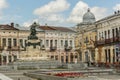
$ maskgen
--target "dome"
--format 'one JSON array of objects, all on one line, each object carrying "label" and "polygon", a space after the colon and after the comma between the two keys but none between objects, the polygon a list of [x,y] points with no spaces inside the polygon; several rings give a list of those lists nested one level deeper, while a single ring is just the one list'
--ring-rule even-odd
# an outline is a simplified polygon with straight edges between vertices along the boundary
[{"label": "dome", "polygon": [[88,9],[88,10],[83,16],[83,23],[91,23],[95,22],[95,18],[94,14],[90,12],[90,9]]}]

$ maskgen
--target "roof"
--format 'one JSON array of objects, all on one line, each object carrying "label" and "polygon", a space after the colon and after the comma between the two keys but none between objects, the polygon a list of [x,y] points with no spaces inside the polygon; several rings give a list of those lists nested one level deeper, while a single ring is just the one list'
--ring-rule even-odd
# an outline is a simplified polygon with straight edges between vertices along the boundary
[{"label": "roof", "polygon": [[[30,27],[24,27],[20,26],[16,26],[14,27],[22,31],[30,31]],[[37,31],[43,31],[43,30],[36,28]]]},{"label": "roof", "polygon": [[18,29],[11,25],[5,24],[7,25],[0,25],[0,30],[18,30]]},{"label": "roof", "polygon": [[49,26],[40,26],[39,28],[43,30],[49,30],[56,31],[69,32],[75,32],[75,31],[69,28],[65,27],[61,27]]},{"label": "roof", "polygon": [[89,8],[88,10],[83,16],[83,22],[86,23],[91,23],[95,22],[95,17],[93,13],[89,11],[91,10]]},{"label": "roof", "polygon": [[105,21],[110,19],[114,19],[118,17],[120,17],[120,13],[115,13],[117,14],[113,14],[109,16],[103,18],[95,22],[96,23],[104,22]]}]

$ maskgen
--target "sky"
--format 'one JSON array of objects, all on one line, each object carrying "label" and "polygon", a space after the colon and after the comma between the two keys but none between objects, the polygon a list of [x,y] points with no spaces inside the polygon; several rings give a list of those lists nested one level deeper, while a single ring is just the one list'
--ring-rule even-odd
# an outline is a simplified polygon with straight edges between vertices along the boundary
[{"label": "sky", "polygon": [[9,23],[13,22],[22,26],[28,27],[29,26],[35,21],[41,25],[46,25],[44,24],[55,26],[72,27],[82,22],[82,18],[85,13],[86,13],[88,8],[90,8],[91,12],[95,15],[97,21],[107,16],[114,14],[114,11],[120,10],[120,0],[0,0],[0,24],[11,24]]}]

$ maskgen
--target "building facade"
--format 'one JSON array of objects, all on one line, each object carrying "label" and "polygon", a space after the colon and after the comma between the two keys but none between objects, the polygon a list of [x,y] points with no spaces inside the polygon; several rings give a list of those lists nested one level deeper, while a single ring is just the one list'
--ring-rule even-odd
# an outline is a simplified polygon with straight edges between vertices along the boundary
[{"label": "building facade", "polygon": [[[49,26],[45,25],[47,26],[38,26],[37,29],[37,35],[40,41],[40,46],[41,46],[40,50],[44,50],[47,51],[49,59],[50,58],[56,60],[58,60],[63,63],[68,63],[77,62],[78,60],[78,56],[79,56],[75,50],[74,42],[75,38],[74,39],[76,32],[68,28],[62,27],[57,27]],[[3,64],[7,64],[16,61],[18,58],[19,60],[19,54],[20,54],[26,50],[26,42],[30,33],[30,28],[22,27],[18,25],[14,25],[12,22],[11,25],[0,25],[0,63]]]},{"label": "building facade", "polygon": [[95,63],[95,43],[97,34],[96,27],[94,23],[95,23],[95,16],[94,15],[90,10],[89,8],[88,10],[83,16],[83,21],[81,23],[77,24],[76,28],[78,33],[77,34],[76,41],[77,41],[76,45],[76,49],[80,55],[80,61],[83,62],[88,63],[88,65],[93,64],[91,63]]},{"label": "building facade", "polygon": [[120,12],[118,11],[119,12],[114,12],[116,13],[112,15],[104,18],[100,20],[96,21],[96,24],[95,22],[97,29],[97,41],[96,56],[96,63],[101,63],[110,65],[108,64],[119,64],[120,62],[120,37],[119,39],[120,35],[120,21],[119,23],[120,19]]},{"label": "building facade", "polygon": [[119,35],[120,37],[120,22],[119,24],[120,18],[120,11],[114,12],[116,13],[112,15],[104,18],[97,21],[95,21],[95,17],[94,14],[91,13],[89,9],[88,10],[84,15],[83,18],[83,22],[77,25],[77,30],[78,30],[76,41],[77,39],[76,46],[78,51],[79,49],[78,53],[82,53],[80,55],[80,60],[83,62],[87,62],[91,64],[92,63],[108,65],[120,64],[120,43],[119,45],[120,40]]}]

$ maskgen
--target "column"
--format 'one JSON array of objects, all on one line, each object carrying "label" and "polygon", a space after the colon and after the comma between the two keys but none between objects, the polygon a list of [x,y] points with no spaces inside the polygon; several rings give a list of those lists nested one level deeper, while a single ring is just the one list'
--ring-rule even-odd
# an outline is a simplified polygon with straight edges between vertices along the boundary
[{"label": "column", "polygon": [[6,45],[8,48],[8,38],[6,38]]},{"label": "column", "polygon": [[112,33],[112,29],[110,29],[110,38],[114,37],[113,36]]},{"label": "column", "polygon": [[111,46],[110,49],[111,61],[112,64],[113,62],[113,55],[114,57],[113,52],[114,54],[113,50],[113,46]]},{"label": "column", "polygon": [[58,57],[60,62],[61,64],[61,55],[60,51]]},{"label": "column", "polygon": [[68,60],[69,64],[71,62],[70,59],[71,61],[70,57],[71,53],[69,51],[68,54]]},{"label": "column", "polygon": [[50,47],[51,45],[51,41],[52,40],[48,39],[48,46],[45,47]]},{"label": "column", "polygon": [[74,40],[76,39],[73,39],[72,42],[72,48],[74,51],[75,45],[74,41],[75,42]]},{"label": "column", "polygon": [[62,50],[64,50],[65,46],[64,48],[65,44],[65,39],[63,39],[63,43]]},{"label": "column", "polygon": [[103,46],[101,54],[101,62],[105,62],[105,48]]},{"label": "column", "polygon": [[63,56],[64,60],[64,63],[66,63],[66,54],[65,52]]},{"label": "column", "polygon": [[3,44],[2,40],[4,39],[2,38],[0,38],[0,42],[1,46],[0,44],[1,47]]},{"label": "column", "polygon": [[25,47],[25,39],[23,37],[23,47]]},{"label": "column", "polygon": [[13,63],[14,60],[14,56],[12,54],[11,56],[11,60]]},{"label": "column", "polygon": [[95,51],[95,62],[98,63],[98,48],[96,48]]},{"label": "column", "polygon": [[6,58],[6,64],[10,63],[9,62],[9,55],[7,53]]},{"label": "column", "polygon": [[13,39],[15,38],[11,38],[11,47],[15,46],[14,45]]},{"label": "column", "polygon": [[116,37],[116,29],[114,29],[114,37]]}]

